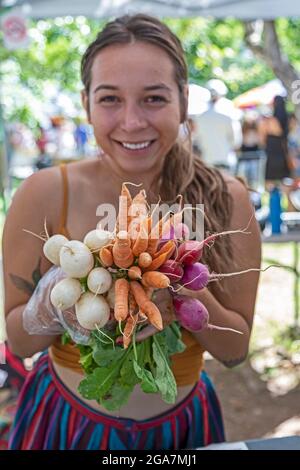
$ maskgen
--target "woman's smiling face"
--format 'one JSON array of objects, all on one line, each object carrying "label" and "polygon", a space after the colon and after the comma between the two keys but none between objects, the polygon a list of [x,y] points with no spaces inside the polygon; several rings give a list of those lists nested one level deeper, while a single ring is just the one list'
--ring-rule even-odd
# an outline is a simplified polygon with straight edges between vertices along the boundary
[{"label": "woman's smiling face", "polygon": [[[89,95],[89,120],[93,127],[97,143],[101,148],[123,172],[136,173],[148,172],[162,166],[164,158],[175,142],[177,137],[182,114],[178,85],[175,80],[174,65],[165,51],[154,45],[143,42],[136,42],[129,44],[123,44],[111,45],[100,51],[94,60],[91,71],[91,83]],[[85,96],[84,104],[87,109],[87,97]]]}]

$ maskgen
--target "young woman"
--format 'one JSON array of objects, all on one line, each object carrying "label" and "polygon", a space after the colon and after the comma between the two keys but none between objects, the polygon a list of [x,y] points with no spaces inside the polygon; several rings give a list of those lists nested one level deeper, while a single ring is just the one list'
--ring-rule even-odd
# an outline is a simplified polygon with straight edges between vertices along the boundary
[{"label": "young woman", "polygon": [[[252,324],[258,278],[257,272],[232,278],[196,293],[209,311],[212,323],[239,330],[244,334],[208,330],[193,334],[182,329],[186,350],[173,358],[172,365],[178,388],[176,405],[168,405],[157,394],[144,394],[137,386],[125,405],[117,412],[108,412],[96,402],[83,400],[77,390],[82,374],[75,347],[63,346],[51,327],[52,312],[44,307],[49,304],[49,294],[53,281],[47,260],[41,254],[41,245],[36,239],[23,232],[23,227],[39,234],[46,216],[49,233],[64,233],[73,239],[82,240],[84,235],[97,226],[96,207],[103,202],[117,206],[122,182],[142,183],[150,199],[157,202],[159,194],[163,201],[174,201],[179,193],[183,195],[184,203],[205,205],[205,230],[211,232],[246,227],[250,220],[249,235],[242,234],[220,239],[206,255],[206,261],[213,271],[223,272],[260,266],[260,238],[246,188],[235,179],[208,168],[178,140],[179,125],[186,122],[188,81],[186,64],[180,42],[162,22],[146,15],[124,16],[108,24],[86,51],[82,59],[83,103],[100,149],[99,158],[70,164],[66,167],[46,169],[26,180],[16,195],[7,218],[3,239],[7,325],[8,339],[13,351],[23,357],[49,349],[40,358],[22,390],[10,441],[10,449],[166,449],[191,448],[225,440],[220,407],[212,385],[203,368],[203,350],[208,351],[229,368],[243,361],[247,354]],[[38,288],[33,295],[20,289],[14,281],[15,275],[29,282],[39,263],[42,274],[43,290]],[[33,323],[41,318],[47,335],[29,335],[23,324],[24,313],[27,318],[30,309]],[[170,294],[166,289],[157,304],[162,314],[172,303]]]}]

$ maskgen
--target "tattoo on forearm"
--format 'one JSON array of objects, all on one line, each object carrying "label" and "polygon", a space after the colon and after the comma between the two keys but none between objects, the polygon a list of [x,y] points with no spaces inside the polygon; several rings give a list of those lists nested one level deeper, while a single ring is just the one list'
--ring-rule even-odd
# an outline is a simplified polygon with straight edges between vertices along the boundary
[{"label": "tattoo on forearm", "polygon": [[41,268],[41,258],[39,258],[38,263],[32,274],[32,279],[33,283],[21,277],[14,274],[9,274],[11,280],[16,287],[20,290],[31,296],[33,293],[38,283],[42,276],[40,266]]},{"label": "tattoo on forearm", "polygon": [[247,356],[245,355],[239,358],[233,359],[222,361],[223,365],[224,365],[229,368],[232,368],[240,364],[245,361],[245,360]]}]

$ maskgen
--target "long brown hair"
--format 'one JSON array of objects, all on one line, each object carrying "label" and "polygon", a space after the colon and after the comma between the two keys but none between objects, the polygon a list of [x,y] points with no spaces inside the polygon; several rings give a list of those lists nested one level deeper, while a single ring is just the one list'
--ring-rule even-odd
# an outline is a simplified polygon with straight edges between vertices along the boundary
[{"label": "long brown hair", "polygon": [[[177,141],[169,152],[165,159],[160,186],[161,190],[160,194],[163,200],[173,202],[180,193],[183,197],[183,204],[204,204],[205,213],[204,220],[206,233],[213,233],[226,230],[230,221],[232,212],[232,199],[228,191],[227,186],[219,170],[207,167],[192,151],[191,138],[190,132],[188,136],[189,145]],[[104,48],[114,44],[124,44],[139,41],[153,44],[162,49],[168,54],[174,65],[175,79],[178,86],[181,110],[181,123],[185,122],[187,118],[187,101],[185,97],[184,90],[188,83],[188,72],[183,49],[179,40],[166,25],[154,17],[142,14],[132,16],[126,15],[108,23],[89,46],[82,59],[81,68],[81,75],[87,96],[89,95],[91,79],[91,70],[95,56]],[[216,241],[214,248],[210,250],[205,250],[205,261],[213,271],[220,272],[227,267],[232,259],[232,252],[230,240],[224,237],[221,241]]]}]

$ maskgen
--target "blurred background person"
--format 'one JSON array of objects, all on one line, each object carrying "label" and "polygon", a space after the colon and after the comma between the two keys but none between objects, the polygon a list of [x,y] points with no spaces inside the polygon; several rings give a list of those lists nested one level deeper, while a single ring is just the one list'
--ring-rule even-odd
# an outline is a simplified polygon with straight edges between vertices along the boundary
[{"label": "blurred background person", "polygon": [[242,141],[241,152],[255,152],[259,150],[259,135],[257,121],[254,117],[246,116],[242,124]]},{"label": "blurred background person", "polygon": [[37,169],[41,169],[46,168],[52,166],[52,160],[51,156],[47,153],[47,150],[48,138],[46,130],[40,125],[38,127],[38,133],[36,139],[36,145],[38,149],[38,154],[35,166],[36,166]]},{"label": "blurred background person", "polygon": [[223,111],[218,102],[225,97],[228,91],[226,85],[220,80],[213,79],[206,84],[211,94],[210,102],[207,110],[202,114],[194,118],[195,125],[194,142],[201,150],[202,157],[206,164],[216,167],[224,169],[231,173],[235,172],[237,160],[236,151],[241,146],[242,136],[241,125],[230,113]]},{"label": "blurred background person", "polygon": [[295,179],[300,180],[300,126],[295,114],[291,113],[289,117],[289,123],[288,144],[289,158],[293,161],[292,169],[292,174]]},{"label": "blurred background person", "polygon": [[273,106],[273,114],[270,116],[264,116],[260,122],[258,127],[260,142],[265,151],[267,156],[265,177],[267,184],[267,189],[273,186],[275,182],[280,182],[283,178],[290,177],[291,173],[290,168],[291,161],[289,160],[288,149],[288,115],[285,106],[285,99],[281,96],[277,95],[274,99]]}]

